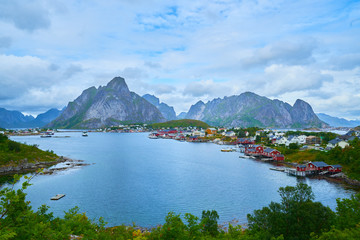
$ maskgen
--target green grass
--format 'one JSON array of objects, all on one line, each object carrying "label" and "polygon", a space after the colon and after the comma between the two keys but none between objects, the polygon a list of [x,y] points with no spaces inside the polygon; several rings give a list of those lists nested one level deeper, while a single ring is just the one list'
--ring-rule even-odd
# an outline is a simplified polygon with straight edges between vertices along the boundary
[{"label": "green grass", "polygon": [[183,119],[179,120],[174,120],[162,123],[155,123],[148,126],[151,127],[154,129],[165,128],[184,127],[194,127],[201,128],[205,129],[211,127],[206,123],[198,120],[188,119]]},{"label": "green grass", "polygon": [[29,163],[40,162],[38,161],[44,162],[49,162],[54,161],[59,157],[51,151],[45,151],[41,150],[35,145],[28,145],[19,143],[8,139],[6,135],[0,134],[0,167],[5,166],[16,166],[22,161],[26,159]]}]

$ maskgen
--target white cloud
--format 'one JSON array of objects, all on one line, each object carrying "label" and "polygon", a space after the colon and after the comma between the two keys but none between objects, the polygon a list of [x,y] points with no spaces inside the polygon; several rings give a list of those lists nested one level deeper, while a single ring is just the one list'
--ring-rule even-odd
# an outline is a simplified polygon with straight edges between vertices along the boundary
[{"label": "white cloud", "polygon": [[18,29],[25,30],[31,32],[35,30],[48,28],[50,25],[49,11],[47,10],[42,1],[30,1],[13,0],[9,1],[0,1],[0,20],[2,20],[14,24]]},{"label": "white cloud", "polygon": [[272,96],[276,96],[286,92],[305,91],[309,90],[318,89],[328,82],[332,81],[332,77],[329,75],[323,74],[317,70],[312,69],[305,66],[289,66],[279,65],[275,64],[265,68],[263,79],[263,84],[259,86],[260,90],[264,90],[265,95]]},{"label": "white cloud", "polygon": [[[358,20],[360,16],[360,4],[340,1],[285,1],[281,0],[243,1],[230,0],[212,1],[199,0],[191,1],[123,1],[111,0],[107,1],[35,0],[26,2],[15,0],[0,2],[0,27],[5,35],[0,37],[0,106],[10,106],[25,109],[53,105],[58,106],[74,99],[86,88],[105,84],[116,76],[124,76],[130,89],[140,94],[150,93],[155,94],[178,111],[184,111],[200,99],[205,101],[247,91],[291,102],[297,98],[303,98],[318,110],[328,113],[334,110],[350,115],[357,114],[348,96],[352,95],[357,104],[358,76],[360,46],[357,42],[360,31]],[[61,98],[57,90],[62,88],[69,92]]]}]

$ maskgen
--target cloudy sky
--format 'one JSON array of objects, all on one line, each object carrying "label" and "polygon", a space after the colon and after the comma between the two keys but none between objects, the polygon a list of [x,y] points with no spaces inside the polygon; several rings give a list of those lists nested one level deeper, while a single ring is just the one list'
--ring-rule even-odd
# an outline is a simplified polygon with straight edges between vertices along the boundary
[{"label": "cloudy sky", "polygon": [[315,111],[350,119],[360,119],[360,1],[322,0],[242,0],[184,0],[178,1],[132,0],[0,0],[0,106],[10,110],[16,110],[35,115],[53,107],[62,108],[77,97],[85,89],[92,86],[106,85],[115,75],[124,77],[131,90],[141,95],[148,93],[156,95],[162,101],[174,107],[177,113],[188,110],[190,106],[200,100],[205,102],[214,98],[235,95],[248,91],[271,98],[276,98],[292,104],[299,98],[309,102]]}]

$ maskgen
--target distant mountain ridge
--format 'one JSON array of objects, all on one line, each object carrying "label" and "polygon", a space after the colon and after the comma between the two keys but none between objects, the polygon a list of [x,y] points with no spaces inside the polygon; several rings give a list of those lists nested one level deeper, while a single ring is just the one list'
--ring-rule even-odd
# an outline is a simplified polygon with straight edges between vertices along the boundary
[{"label": "distant mountain ridge", "polygon": [[327,125],[316,116],[309,104],[302,100],[298,99],[293,106],[289,104],[276,99],[272,100],[254,93],[246,92],[239,95],[215,99],[206,103],[200,101],[191,106],[185,118],[190,119],[202,120],[210,125],[217,126],[223,126],[234,127],[238,126],[243,127],[250,127],[254,126],[261,127],[290,128],[323,127]]},{"label": "distant mountain ridge", "polygon": [[319,119],[333,127],[355,127],[360,125],[360,120],[347,120],[343,118],[334,117],[323,113],[319,113],[316,115],[320,118]]},{"label": "distant mountain ridge", "polygon": [[6,128],[27,128],[42,127],[49,123],[61,114],[61,110],[60,110],[53,108],[44,113],[40,114],[35,118],[33,116],[29,115],[25,115],[18,111],[13,111],[7,110],[3,108],[0,108],[0,126]]},{"label": "distant mountain ridge", "polygon": [[99,127],[131,123],[147,123],[164,122],[165,119],[156,107],[135,93],[129,90],[124,78],[116,77],[105,86],[97,88],[91,87],[83,91],[81,95],[73,101],[69,103],[67,107],[59,117],[46,126],[48,127],[59,128],[101,128]]},{"label": "distant mountain ridge", "polygon": [[181,119],[185,119],[185,118],[187,114],[186,112],[181,112],[181,113],[177,115],[177,119],[180,120]]},{"label": "distant mountain ridge", "polygon": [[142,97],[149,102],[159,109],[159,110],[163,116],[166,120],[173,120],[177,119],[176,116],[176,114],[173,107],[168,106],[166,103],[160,102],[159,98],[155,97],[154,95],[146,94],[142,96]]}]

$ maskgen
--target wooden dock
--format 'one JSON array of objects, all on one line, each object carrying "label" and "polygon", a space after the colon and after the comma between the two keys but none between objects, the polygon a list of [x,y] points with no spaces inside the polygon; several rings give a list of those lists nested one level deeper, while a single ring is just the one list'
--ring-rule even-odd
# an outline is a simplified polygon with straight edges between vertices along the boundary
[{"label": "wooden dock", "polygon": [[297,171],[296,169],[290,168],[286,168],[285,171],[285,173],[289,174],[287,175],[300,176],[304,177],[306,176],[306,172],[304,171]]},{"label": "wooden dock", "polygon": [[64,194],[58,194],[50,198],[50,200],[58,200],[64,197],[66,195]]}]

